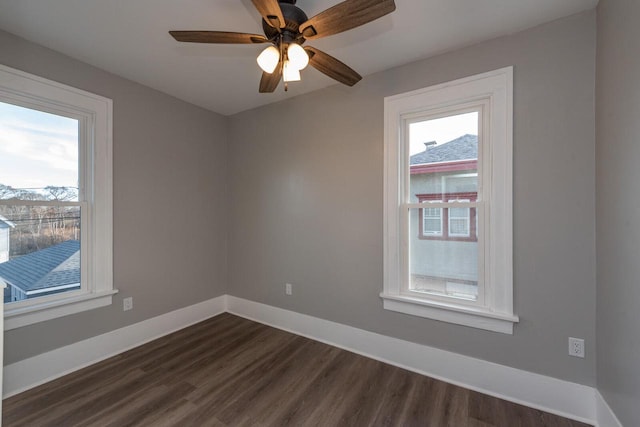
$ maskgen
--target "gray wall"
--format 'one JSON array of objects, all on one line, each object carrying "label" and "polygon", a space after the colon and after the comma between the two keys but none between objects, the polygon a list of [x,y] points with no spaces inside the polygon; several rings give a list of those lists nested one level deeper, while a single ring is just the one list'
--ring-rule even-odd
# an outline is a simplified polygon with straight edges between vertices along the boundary
[{"label": "gray wall", "polygon": [[[515,367],[589,385],[595,385],[595,217],[594,136],[595,12],[587,12],[520,33],[366,77],[352,89],[338,85],[226,119],[0,31],[0,63],[112,98],[114,103],[114,254],[115,285],[120,291],[113,306],[6,332],[5,364],[226,293]],[[378,295],[382,288],[382,199],[383,97],[510,65],[515,65],[514,202],[515,310],[522,319],[510,336],[384,311]],[[587,343],[586,360],[567,357],[567,336],[584,337]],[[134,296],[134,311],[122,313],[120,301],[126,296]],[[294,283],[294,296],[284,296],[284,282]]]},{"label": "gray wall", "polygon": [[[595,385],[595,184],[594,167],[595,11],[591,11],[506,37],[366,77],[354,88],[335,86],[231,117],[230,167],[233,172],[230,187],[229,291],[233,295],[380,333],[588,385]],[[382,288],[383,97],[510,65],[515,65],[514,210],[515,309],[521,319],[512,336],[434,321],[383,310],[379,294]],[[567,338],[571,336],[586,338],[586,359],[571,358],[567,354]],[[284,295],[284,282],[293,283],[293,296]]]},{"label": "gray wall", "polygon": [[[6,364],[211,298],[226,293],[226,284],[227,162],[228,127],[226,118],[92,67],[0,31],[0,63],[113,99],[114,209],[114,286],[120,290],[111,306],[9,331],[5,335],[4,360]],[[122,297],[133,296],[135,309],[126,313],[122,312]]]},{"label": "gray wall", "polygon": [[601,0],[598,7],[596,150],[597,206],[597,385],[604,397],[625,426],[636,426],[640,421],[640,201],[638,186],[640,179],[640,100],[640,57],[638,53],[640,2],[628,0]]}]

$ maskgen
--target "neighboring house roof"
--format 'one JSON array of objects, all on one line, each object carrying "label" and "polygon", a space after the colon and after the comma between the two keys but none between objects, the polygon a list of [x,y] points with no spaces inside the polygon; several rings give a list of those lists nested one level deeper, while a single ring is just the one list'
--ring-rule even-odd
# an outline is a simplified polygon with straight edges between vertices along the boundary
[{"label": "neighboring house roof", "polygon": [[80,242],[76,240],[71,240],[14,259],[0,264],[0,277],[6,282],[27,292],[55,287],[72,285],[80,283]]},{"label": "neighboring house roof", "polygon": [[15,227],[14,223],[10,221],[5,217],[1,215],[0,216],[0,229],[13,228]]},{"label": "neighboring house roof", "polygon": [[448,142],[435,146],[427,147],[424,152],[415,154],[410,157],[410,165],[457,161],[473,159],[477,159],[478,153],[478,136],[467,134]]}]

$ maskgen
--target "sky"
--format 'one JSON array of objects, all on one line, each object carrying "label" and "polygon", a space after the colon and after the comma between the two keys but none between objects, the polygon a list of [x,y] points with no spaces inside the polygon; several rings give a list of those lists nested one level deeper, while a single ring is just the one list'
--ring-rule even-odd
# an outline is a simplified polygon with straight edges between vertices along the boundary
[{"label": "sky", "polygon": [[478,135],[478,112],[471,112],[442,118],[423,121],[410,124],[410,155],[425,151],[425,142],[436,141],[438,145],[448,142],[461,136],[467,134]]},{"label": "sky", "polygon": [[0,102],[0,183],[16,188],[43,188],[47,186],[57,186],[78,187],[78,120]]}]

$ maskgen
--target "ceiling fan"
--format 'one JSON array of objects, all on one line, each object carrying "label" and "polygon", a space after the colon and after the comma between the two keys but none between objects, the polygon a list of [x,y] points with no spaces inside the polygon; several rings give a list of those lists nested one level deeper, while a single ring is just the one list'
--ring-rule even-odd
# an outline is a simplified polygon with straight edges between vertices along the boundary
[{"label": "ceiling fan", "polygon": [[300,80],[300,71],[309,64],[326,75],[348,86],[353,86],[362,78],[358,73],[337,59],[311,46],[301,47],[307,39],[312,40],[346,31],[377,19],[394,11],[396,7],[393,0],[346,0],[320,13],[309,19],[305,13],[295,5],[296,0],[251,0],[261,16],[264,35],[222,31],[168,31],[178,41],[200,43],[247,44],[272,43],[256,58],[263,71],[258,92],[265,93],[274,92],[282,77],[287,91],[287,82]]}]

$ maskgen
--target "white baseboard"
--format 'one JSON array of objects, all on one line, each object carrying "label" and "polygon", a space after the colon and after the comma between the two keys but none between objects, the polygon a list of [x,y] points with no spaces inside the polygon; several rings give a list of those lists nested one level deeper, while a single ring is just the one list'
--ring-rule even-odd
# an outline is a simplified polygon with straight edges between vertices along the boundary
[{"label": "white baseboard", "polygon": [[444,381],[500,398],[601,427],[622,427],[600,394],[594,388],[561,380],[386,336],[291,311],[230,296],[224,295],[60,348],[4,366],[4,398],[9,397],[193,324],[227,311],[233,314],[300,335]]},{"label": "white baseboard", "polygon": [[177,310],[122,328],[38,355],[4,366],[3,398],[11,396],[118,354],[226,311],[226,295],[218,297]]},{"label": "white baseboard", "polygon": [[462,355],[366,331],[341,324],[278,308],[227,295],[227,309],[230,313],[319,341],[428,376],[493,396],[586,423],[594,424],[596,419],[595,404],[595,389],[590,387],[485,361]]},{"label": "white baseboard", "polygon": [[615,414],[612,410],[599,391],[596,391],[596,425],[599,427],[623,427],[621,422],[618,419]]}]

